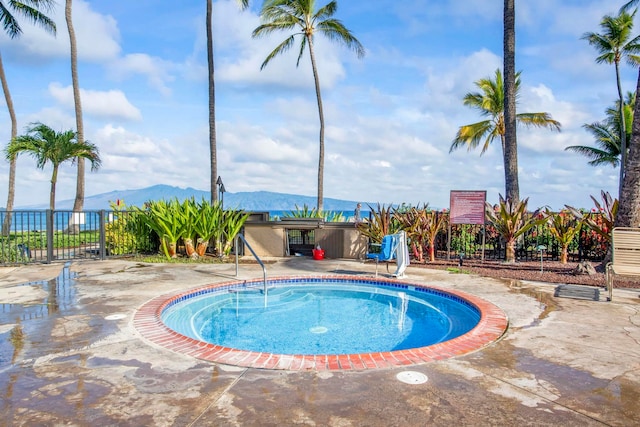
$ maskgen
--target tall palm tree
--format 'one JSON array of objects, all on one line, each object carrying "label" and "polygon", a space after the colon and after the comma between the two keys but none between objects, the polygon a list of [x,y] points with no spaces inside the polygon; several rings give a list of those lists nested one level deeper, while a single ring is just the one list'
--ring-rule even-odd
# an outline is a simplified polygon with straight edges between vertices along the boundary
[{"label": "tall palm tree", "polygon": [[316,10],[315,0],[265,0],[260,13],[263,23],[253,31],[253,37],[263,37],[277,31],[286,31],[292,33],[270,53],[261,65],[261,71],[275,57],[289,50],[294,44],[296,36],[300,36],[300,44],[296,65],[298,66],[304,51],[308,47],[314,79],[320,124],[317,202],[318,212],[323,210],[324,141],[324,131],[325,125],[320,86],[313,41],[316,33],[324,34],[329,40],[336,41],[355,51],[359,58],[364,56],[365,51],[362,45],[342,23],[333,17],[337,10],[337,1],[334,0]]},{"label": "tall palm tree", "polygon": [[[628,227],[640,227],[640,100],[636,96],[632,133],[626,167],[626,171],[620,193],[618,209],[614,222],[615,226]],[[639,72],[636,94],[640,90],[640,70]]]},{"label": "tall palm tree", "polygon": [[640,65],[640,35],[632,38],[633,20],[636,11],[630,14],[622,10],[617,17],[606,15],[601,21],[600,25],[603,32],[599,33],[587,32],[581,37],[589,42],[597,51],[599,55],[596,59],[596,63],[603,63],[614,64],[615,69],[621,121],[620,136],[620,143],[622,156],[621,160],[619,184],[619,191],[621,191],[625,170],[627,151],[626,124],[623,118],[624,112],[624,101],[620,75],[620,63],[623,59],[632,66]]},{"label": "tall palm tree", "polygon": [[[501,71],[497,69],[493,81],[490,77],[481,79],[474,83],[480,90],[480,92],[467,93],[463,99],[464,104],[479,111],[484,116],[488,117],[487,119],[476,123],[460,127],[455,138],[452,143],[449,152],[453,151],[464,146],[469,150],[477,148],[483,142],[481,156],[487,150],[489,146],[496,138],[500,138],[503,154],[509,150],[506,137],[505,114],[505,93]],[[552,118],[550,114],[545,112],[536,113],[520,113],[516,115],[517,122],[524,125],[560,131],[562,125]],[[506,181],[514,177],[509,178],[508,167],[508,159],[505,154],[505,185],[509,195],[509,187]],[[515,94],[516,98],[520,87],[520,71],[515,76]],[[505,199],[515,201],[519,201],[518,194],[514,194],[512,189],[512,194]]]},{"label": "tall palm tree", "polygon": [[[620,134],[621,124],[619,112],[619,101],[616,101],[615,106],[607,108],[606,113],[606,120],[583,125],[584,128],[595,137],[596,146],[569,146],[564,149],[567,151],[572,151],[583,155],[591,159],[588,163],[593,166],[596,166],[608,164],[616,168],[620,164],[621,152],[621,147]],[[626,134],[626,140],[630,142],[632,133],[633,111],[636,100],[635,93],[627,92],[624,108],[624,114]]]},{"label": "tall palm tree", "polygon": [[504,21],[503,36],[503,66],[505,74],[504,91],[504,128],[503,149],[505,180],[505,187],[507,200],[519,201],[519,188],[517,154],[517,116],[516,109],[517,87],[517,75],[515,65],[515,0],[504,0],[503,21]]},{"label": "tall palm tree", "polygon": [[98,149],[95,145],[85,141],[77,141],[77,134],[73,131],[57,132],[48,126],[41,123],[33,123],[25,135],[18,136],[10,142],[5,150],[7,158],[17,157],[20,153],[26,153],[35,158],[38,168],[43,170],[47,163],[51,163],[53,167],[51,180],[50,209],[55,210],[55,191],[59,165],[69,160],[75,162],[77,158],[89,159],[93,170],[97,170],[101,163]]},{"label": "tall palm tree", "polygon": [[[619,198],[619,207],[616,215],[615,222],[616,226],[636,227],[640,225],[640,98],[637,97],[634,112],[634,116],[632,134],[627,161],[625,167],[626,170]],[[621,12],[626,11],[639,3],[639,0],[631,0],[621,8]],[[639,71],[636,92],[640,91],[640,69]]]},{"label": "tall palm tree", "polygon": [[[4,30],[13,40],[22,34],[22,30],[17,19],[12,13],[13,12],[20,15],[35,24],[40,26],[49,33],[55,35],[56,31],[56,24],[48,17],[43,13],[51,11],[55,4],[55,0],[32,0],[18,1],[14,0],[4,1],[0,0],[0,21],[3,25]],[[2,235],[8,235],[10,231],[12,218],[11,212],[13,208],[15,193],[15,181],[16,161],[14,157],[9,159],[10,166],[9,170],[8,195],[6,207],[6,215],[2,227]],[[11,122],[11,140],[17,136],[17,121],[12,99],[3,66],[2,58],[0,54],[0,78]]]},{"label": "tall palm tree", "polygon": [[[215,89],[214,66],[213,43],[212,14],[212,0],[207,0],[206,5],[206,22],[207,44],[208,74],[208,81],[209,121],[209,135],[210,157],[211,174],[210,175],[210,191],[212,204],[216,202],[218,198],[218,193],[216,190],[218,174],[217,167],[217,144],[216,135],[215,112]],[[248,8],[249,0],[236,0],[242,10]]]},{"label": "tall palm tree", "polygon": [[[70,55],[72,83],[76,121],[77,140],[80,142],[84,141],[84,134],[82,108],[77,65],[77,45],[74,27],[72,17],[72,0],[65,0],[65,16],[70,42]],[[78,156],[77,164],[76,194],[73,207],[74,212],[82,211],[83,207],[85,194],[85,165],[84,158]],[[79,225],[74,222],[75,216],[71,216],[68,231],[74,234],[79,234]]]}]

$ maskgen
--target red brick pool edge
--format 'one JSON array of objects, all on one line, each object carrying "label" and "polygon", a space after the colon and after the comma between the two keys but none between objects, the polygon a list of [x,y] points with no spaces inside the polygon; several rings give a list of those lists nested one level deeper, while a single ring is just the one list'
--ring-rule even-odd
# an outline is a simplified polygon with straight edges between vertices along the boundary
[{"label": "red brick pool edge", "polygon": [[[161,319],[161,315],[165,307],[177,298],[205,289],[212,289],[231,285],[239,281],[234,281],[208,285],[177,293],[158,296],[144,304],[134,313],[133,326],[145,340],[169,350],[203,360],[231,365],[261,369],[299,370],[360,370],[402,367],[431,362],[467,354],[478,350],[500,339],[508,328],[508,319],[505,313],[497,306],[481,298],[464,292],[442,288],[435,286],[378,277],[374,281],[386,283],[400,283],[412,286],[427,288],[450,294],[464,299],[477,307],[481,314],[480,322],[468,333],[450,340],[425,347],[385,352],[331,355],[289,355],[244,351],[203,342],[182,335],[165,326]],[[315,278],[362,281],[362,276],[336,275],[315,275],[313,276],[293,276],[270,278],[270,280]]]}]

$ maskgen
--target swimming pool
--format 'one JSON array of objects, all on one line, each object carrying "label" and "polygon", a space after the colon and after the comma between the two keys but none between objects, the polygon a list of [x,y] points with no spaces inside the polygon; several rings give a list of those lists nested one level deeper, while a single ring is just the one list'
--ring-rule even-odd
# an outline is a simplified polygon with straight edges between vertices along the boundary
[{"label": "swimming pool", "polygon": [[235,365],[274,369],[366,369],[408,365],[441,359],[474,351],[499,338],[505,331],[508,323],[505,314],[494,305],[473,295],[394,279],[330,275],[274,278],[268,281],[265,297],[262,280],[215,284],[178,294],[158,297],[141,307],[134,317],[134,325],[144,337],[164,347],[202,359]]}]

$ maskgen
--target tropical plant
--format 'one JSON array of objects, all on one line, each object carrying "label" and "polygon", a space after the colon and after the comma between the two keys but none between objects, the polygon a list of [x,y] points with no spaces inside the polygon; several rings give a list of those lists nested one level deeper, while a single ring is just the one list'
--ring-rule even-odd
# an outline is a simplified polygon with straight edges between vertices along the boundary
[{"label": "tropical plant", "polygon": [[596,59],[597,63],[613,64],[615,68],[616,80],[619,102],[618,102],[620,121],[620,149],[621,155],[619,189],[620,194],[625,171],[627,155],[627,142],[626,123],[624,117],[624,101],[620,75],[620,62],[624,60],[633,67],[640,65],[640,36],[632,37],[633,22],[635,10],[631,15],[622,9],[617,16],[606,15],[600,22],[602,33],[587,32],[582,37],[597,50],[599,55]]},{"label": "tropical plant", "polygon": [[183,240],[186,255],[191,258],[196,259],[200,256],[196,253],[196,248],[193,241],[196,239],[196,234],[195,229],[198,216],[197,206],[194,197],[183,200],[178,217],[182,231],[182,242]]},{"label": "tropical plant", "polygon": [[580,234],[581,228],[585,217],[576,215],[570,209],[565,209],[559,212],[553,212],[546,208],[541,214],[546,220],[546,225],[548,229],[560,246],[561,250],[560,263],[565,265],[568,261],[568,251],[569,245],[573,242],[574,238]]},{"label": "tropical plant", "polygon": [[[213,38],[212,17],[213,13],[212,0],[206,0],[206,28],[207,50],[208,74],[208,92],[209,114],[209,137],[210,159],[210,185],[211,203],[217,202],[218,196],[216,189],[218,175],[217,166],[217,149],[215,115],[215,76],[213,46]],[[242,9],[248,8],[249,0],[236,0]]]},{"label": "tropical plant", "polygon": [[196,252],[200,257],[204,256],[211,240],[219,242],[222,233],[221,229],[222,217],[224,212],[219,202],[209,203],[203,198],[196,208],[197,214],[193,225],[196,236]]},{"label": "tropical plant", "polygon": [[418,261],[422,262],[424,259],[423,255],[424,251],[423,248],[427,248],[429,260],[431,262],[435,261],[435,241],[438,234],[446,225],[448,215],[429,209],[428,204],[424,204],[422,208],[416,207],[411,207],[407,209],[394,211],[394,216],[405,231],[411,243],[412,248]]},{"label": "tropical plant", "polygon": [[[592,134],[595,139],[596,147],[588,146],[568,146],[564,150],[576,152],[590,158],[589,165],[596,166],[607,164],[616,167],[620,164],[621,150],[620,152],[621,143],[620,139],[621,131],[621,124],[619,112],[619,101],[617,101],[615,107],[610,107],[606,109],[606,120],[583,125],[586,130]],[[635,93],[629,92],[628,93],[623,107],[627,142],[631,140],[631,136],[633,117],[633,109],[635,105],[636,98]],[[630,145],[627,143],[627,152]]]},{"label": "tropical plant", "polygon": [[160,245],[163,252],[167,258],[177,258],[177,243],[184,233],[181,204],[176,197],[169,201],[163,200],[146,202],[146,210],[136,207],[135,211],[139,213],[142,220],[148,227],[156,233],[160,240]]},{"label": "tropical plant", "polygon": [[317,209],[323,211],[324,140],[324,130],[325,126],[319,77],[314,48],[314,37],[316,33],[324,34],[329,40],[338,42],[355,51],[358,57],[363,57],[365,52],[361,44],[341,22],[333,17],[337,9],[337,1],[334,0],[316,10],[316,0],[265,0],[260,13],[262,24],[253,31],[253,37],[261,37],[269,35],[277,31],[293,32],[271,52],[261,65],[261,71],[275,57],[289,50],[294,44],[296,36],[300,36],[301,40],[297,61],[297,67],[307,46],[308,47],[314,79],[320,124]]},{"label": "tropical plant", "polygon": [[283,218],[322,218],[322,213],[317,209],[315,207],[311,208],[305,203],[301,208],[295,203],[295,209],[288,212],[283,215]]},{"label": "tropical plant", "polygon": [[382,238],[386,235],[393,234],[402,229],[402,227],[398,220],[392,215],[393,209],[391,205],[387,207],[383,204],[377,203],[377,210],[374,210],[369,204],[369,209],[371,212],[371,220],[357,224],[357,228],[361,234],[368,238],[371,243],[382,243]]},{"label": "tropical plant", "polygon": [[303,204],[302,208],[296,204],[295,209],[284,214],[282,218],[320,218],[327,222],[345,222],[345,218],[343,212],[326,211],[322,211],[315,208],[310,208],[307,204]]},{"label": "tropical plant", "polygon": [[515,0],[504,0],[503,21],[503,68],[505,73],[504,92],[504,129],[503,150],[506,198],[512,200],[519,200],[519,186],[517,156],[517,123],[518,117],[516,111],[516,105],[518,86],[518,77],[515,67]]},{"label": "tropical plant", "polygon": [[[16,0],[4,1],[0,0],[0,20],[3,24],[4,30],[11,39],[16,39],[22,34],[22,30],[17,19],[12,13],[13,12],[18,14],[35,24],[40,26],[49,33],[55,35],[56,33],[56,23],[43,13],[51,11],[55,4],[55,0],[30,0],[20,1]],[[3,222],[2,229],[2,235],[6,236],[10,233],[13,206],[15,197],[15,183],[16,161],[15,157],[9,159],[8,193],[6,207],[7,214]],[[0,82],[2,86],[5,99],[11,122],[11,132],[10,137],[12,141],[17,136],[17,121],[13,103],[5,73],[2,60],[2,56],[0,54]]]},{"label": "tropical plant", "polygon": [[55,210],[55,191],[59,165],[70,160],[74,163],[77,158],[88,159],[91,163],[93,171],[97,170],[101,163],[98,148],[88,141],[78,142],[74,131],[57,132],[48,126],[41,123],[32,123],[26,134],[15,138],[10,142],[5,151],[8,160],[21,153],[29,154],[36,159],[37,167],[42,170],[47,163],[51,163],[53,167],[51,182],[50,203],[50,209]]},{"label": "tropical plant", "polygon": [[519,237],[525,234],[528,230],[536,225],[540,222],[537,211],[530,215],[527,211],[528,198],[521,200],[512,201],[499,195],[500,201],[497,210],[487,201],[485,211],[488,222],[491,223],[498,233],[505,241],[505,259],[507,263],[513,263],[516,259],[516,242]]},{"label": "tropical plant", "polygon": [[[450,153],[459,148],[466,146],[468,150],[475,149],[482,143],[481,156],[496,138],[500,138],[502,150],[505,161],[505,182],[514,180],[509,168],[507,156],[505,118],[504,114],[505,108],[505,91],[501,71],[497,69],[493,80],[489,78],[480,79],[475,84],[481,91],[468,93],[463,98],[463,104],[479,111],[484,116],[489,118],[473,124],[461,126],[449,149]],[[561,125],[558,121],[554,120],[549,113],[540,112],[538,113],[520,113],[516,115],[517,122],[526,126],[543,127],[560,131]],[[515,76],[515,92],[518,93],[520,86],[520,71]],[[517,171],[515,177],[517,183]],[[518,199],[507,197],[512,200]]]},{"label": "tropical plant", "polygon": [[565,206],[573,215],[582,220],[588,227],[599,235],[606,239],[607,242],[611,242],[611,232],[614,226],[619,206],[619,202],[608,193],[609,192],[601,191],[602,205],[595,197],[590,196],[594,203],[595,207],[594,212],[586,214],[575,208],[570,206]]},{"label": "tropical plant", "polygon": [[232,249],[235,237],[241,230],[249,215],[248,213],[240,210],[225,210],[223,213],[221,228],[222,235],[221,246],[218,250],[218,256],[228,256]]}]

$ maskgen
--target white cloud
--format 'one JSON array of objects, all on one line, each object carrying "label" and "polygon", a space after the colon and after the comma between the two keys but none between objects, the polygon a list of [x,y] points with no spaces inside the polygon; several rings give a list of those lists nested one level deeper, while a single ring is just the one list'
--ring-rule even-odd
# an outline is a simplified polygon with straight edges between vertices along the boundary
[{"label": "white cloud", "polygon": [[[10,54],[15,60],[31,63],[58,58],[68,58],[70,54],[69,37],[64,12],[64,2],[58,3],[53,12],[46,14],[56,23],[57,33],[55,37],[47,33],[39,27],[32,26],[27,20],[18,18],[23,31],[22,37],[11,41],[4,32],[0,32],[0,46]],[[104,62],[116,57],[120,51],[119,40],[120,36],[117,23],[112,16],[100,14],[92,10],[88,2],[81,0],[74,0],[73,5],[73,25],[76,36],[79,60],[93,62]]]},{"label": "white cloud", "polygon": [[[124,93],[119,90],[102,91],[86,90],[82,89],[80,90],[83,113],[90,115],[111,119],[138,120],[142,119],[141,112],[128,101]],[[73,90],[72,86],[63,87],[58,83],[51,83],[49,86],[49,91],[51,95],[55,100],[66,108],[70,109],[74,108]]]}]

